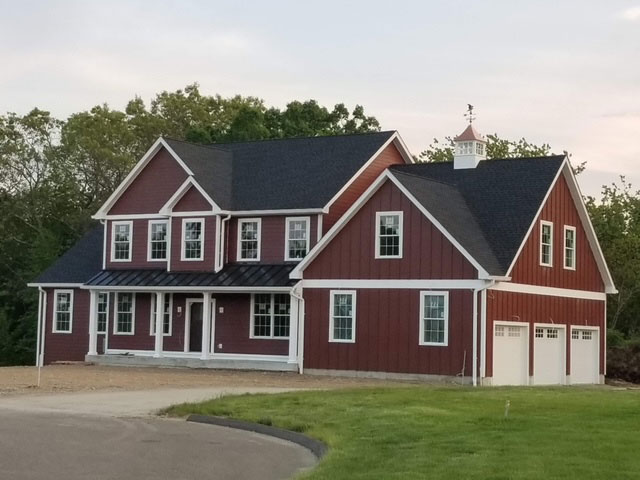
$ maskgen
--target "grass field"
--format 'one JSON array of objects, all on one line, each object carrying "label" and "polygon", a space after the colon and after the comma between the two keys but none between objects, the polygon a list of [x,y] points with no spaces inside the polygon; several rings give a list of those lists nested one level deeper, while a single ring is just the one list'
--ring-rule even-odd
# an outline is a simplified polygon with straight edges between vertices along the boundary
[{"label": "grass field", "polygon": [[[194,413],[231,417],[268,424],[305,433],[330,445],[330,452],[315,469],[304,477],[316,479],[389,478],[470,479],[623,479],[640,478],[640,391],[616,390],[605,387],[577,388],[485,388],[417,387],[298,392],[274,395],[246,395],[172,407],[167,413],[178,416]],[[508,399],[510,403],[509,414],[505,419],[505,404]]]}]

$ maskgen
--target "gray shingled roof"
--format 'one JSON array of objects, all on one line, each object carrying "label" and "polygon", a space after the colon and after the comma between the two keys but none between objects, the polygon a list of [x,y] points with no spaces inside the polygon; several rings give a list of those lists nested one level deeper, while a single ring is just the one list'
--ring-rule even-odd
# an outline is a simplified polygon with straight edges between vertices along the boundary
[{"label": "gray shingled roof", "polygon": [[361,134],[279,139],[209,145],[197,145],[170,139],[165,140],[194,173],[195,179],[221,208],[233,210],[261,210],[322,208],[357,172],[396,131],[387,131]]},{"label": "gray shingled roof", "polygon": [[52,283],[69,284],[84,283],[102,270],[103,226],[99,225],[92,229],[82,237],[78,241],[75,245],[60,257],[48,268],[34,280],[34,283]]},{"label": "gray shingled roof", "polygon": [[225,266],[219,273],[209,272],[168,272],[161,270],[140,269],[136,270],[106,270],[99,273],[86,283],[89,285],[96,286],[161,287],[272,287],[291,286],[296,282],[289,279],[289,274],[295,265],[287,264],[268,265],[264,264],[232,264]]},{"label": "gray shingled roof", "polygon": [[392,166],[390,170],[396,177],[443,225],[478,262],[492,275],[505,275],[531,224],[565,157],[560,155],[545,157],[484,160],[476,168],[454,170],[452,162],[442,163],[428,163]]}]

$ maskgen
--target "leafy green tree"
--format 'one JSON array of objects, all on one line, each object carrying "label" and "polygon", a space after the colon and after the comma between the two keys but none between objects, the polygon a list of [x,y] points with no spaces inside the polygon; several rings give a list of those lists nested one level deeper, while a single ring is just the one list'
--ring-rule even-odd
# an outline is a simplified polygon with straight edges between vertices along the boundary
[{"label": "leafy green tree", "polygon": [[[529,143],[524,137],[517,141],[502,139],[496,134],[490,134],[486,136],[487,142],[487,158],[491,159],[500,158],[515,158],[544,156],[549,155],[551,149],[549,144],[536,145]],[[446,137],[442,142],[435,138],[428,148],[419,154],[417,160],[423,162],[442,162],[453,161],[454,155],[454,141],[453,137]]]}]

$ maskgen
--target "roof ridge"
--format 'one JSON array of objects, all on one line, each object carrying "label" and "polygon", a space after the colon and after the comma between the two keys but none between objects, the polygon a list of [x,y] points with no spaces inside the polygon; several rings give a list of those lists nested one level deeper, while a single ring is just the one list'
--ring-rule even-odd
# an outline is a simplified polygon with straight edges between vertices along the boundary
[{"label": "roof ridge", "polygon": [[234,153],[230,150],[226,149],[216,146],[218,144],[204,144],[192,142],[184,140],[176,139],[177,138],[163,136],[162,138],[165,140],[169,140],[175,142],[181,143],[197,147],[200,147],[209,149],[216,150],[228,153]]},{"label": "roof ridge", "polygon": [[[414,177],[423,180],[444,185],[449,186],[457,190],[457,186],[454,184],[435,179],[429,178],[413,173],[405,172],[401,170],[402,167],[413,166],[417,164],[399,164],[397,165],[393,165],[389,167],[394,173],[398,173],[402,175]],[[438,163],[444,163],[443,161]]]},{"label": "roof ridge", "polygon": [[362,136],[378,134],[393,133],[397,133],[397,130],[380,130],[382,131],[377,131],[354,133],[341,134],[319,135],[295,136],[291,137],[270,138],[254,140],[235,141],[218,143],[206,144],[207,146],[222,145],[234,145],[246,143],[251,143],[279,141],[312,139],[329,138],[345,137]]}]

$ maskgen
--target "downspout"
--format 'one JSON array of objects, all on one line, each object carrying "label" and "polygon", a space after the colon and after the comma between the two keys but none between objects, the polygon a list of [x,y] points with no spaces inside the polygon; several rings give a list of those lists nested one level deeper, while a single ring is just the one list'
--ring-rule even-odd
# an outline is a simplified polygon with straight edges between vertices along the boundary
[{"label": "downspout", "polygon": [[[304,314],[305,302],[303,297],[295,291],[302,282],[303,281],[298,281],[292,288],[291,292],[291,296],[295,298],[299,301],[298,310],[298,355],[298,366],[299,374],[303,374],[303,361],[304,339]],[[302,316],[302,322],[300,319]]]},{"label": "downspout", "polygon": [[[495,284],[495,280],[490,280],[484,287],[473,289],[473,314],[472,337],[473,345],[472,352],[473,350],[472,367],[472,383],[474,387],[478,385],[478,357],[477,353],[478,347],[478,293],[479,293],[489,288]],[[481,329],[485,329],[485,325],[481,325]]]}]

